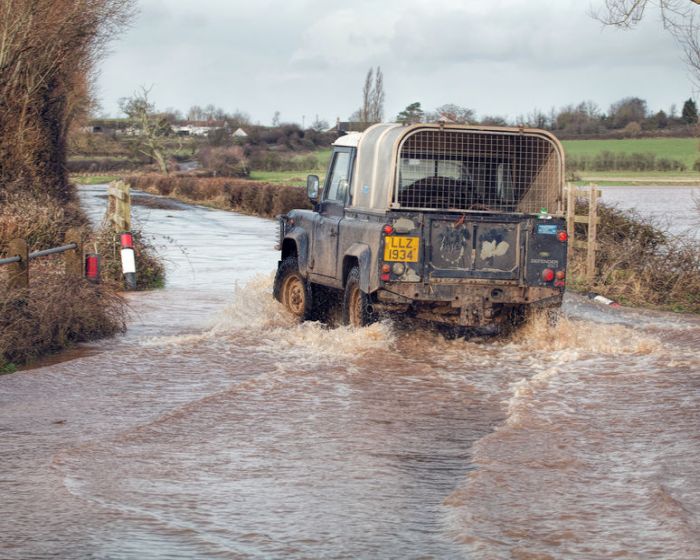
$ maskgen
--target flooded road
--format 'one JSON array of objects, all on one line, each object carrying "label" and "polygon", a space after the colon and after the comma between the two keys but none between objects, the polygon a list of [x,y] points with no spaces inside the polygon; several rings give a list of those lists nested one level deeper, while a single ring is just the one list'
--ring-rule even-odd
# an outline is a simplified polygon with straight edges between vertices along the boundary
[{"label": "flooded road", "polygon": [[[555,328],[535,323],[508,340],[447,340],[436,333],[388,322],[355,331],[345,328],[330,330],[315,323],[295,324],[271,297],[276,226],[270,221],[176,204],[168,209],[134,208],[145,230],[153,234],[168,262],[168,289],[129,296],[133,322],[125,337],[90,345],[67,361],[0,377],[0,558],[479,558],[647,558],[698,559],[700,552],[700,324],[696,318],[600,307],[580,297],[567,296],[564,320]],[[102,188],[85,188],[83,198],[96,217],[103,210]]]}]

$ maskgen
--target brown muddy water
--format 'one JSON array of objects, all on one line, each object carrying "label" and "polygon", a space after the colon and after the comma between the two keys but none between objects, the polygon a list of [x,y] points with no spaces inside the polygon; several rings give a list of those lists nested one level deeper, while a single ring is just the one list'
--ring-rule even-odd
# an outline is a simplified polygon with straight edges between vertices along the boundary
[{"label": "brown muddy water", "polygon": [[[271,297],[271,280],[276,261],[274,222],[183,205],[179,210],[136,207],[145,230],[154,233],[169,263],[169,288],[154,293],[129,295],[133,323],[124,337],[91,345],[42,367],[0,377],[0,558],[136,559],[153,558],[473,558],[477,559],[622,558],[698,559],[700,551],[700,321],[688,317],[601,307],[581,297],[567,297],[564,318],[556,328],[535,322],[513,339],[447,340],[437,333],[387,321],[358,331],[342,328],[331,330],[314,323],[295,324]],[[97,217],[104,205],[99,186],[83,189],[85,203]]]}]

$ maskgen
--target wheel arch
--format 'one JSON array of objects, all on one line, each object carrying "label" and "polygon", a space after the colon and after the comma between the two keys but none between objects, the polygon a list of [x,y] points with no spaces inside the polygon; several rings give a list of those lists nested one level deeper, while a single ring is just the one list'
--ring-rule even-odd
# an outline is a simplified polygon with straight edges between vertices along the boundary
[{"label": "wheel arch", "polygon": [[360,243],[355,243],[349,247],[343,258],[342,280],[345,287],[349,272],[354,266],[358,266],[360,273],[360,289],[364,292],[370,294],[371,258],[371,252],[368,245]]},{"label": "wheel arch", "polygon": [[297,260],[299,271],[305,278],[308,274],[308,237],[306,232],[295,227],[284,239],[281,248],[281,259],[283,262],[286,258],[295,256]]}]

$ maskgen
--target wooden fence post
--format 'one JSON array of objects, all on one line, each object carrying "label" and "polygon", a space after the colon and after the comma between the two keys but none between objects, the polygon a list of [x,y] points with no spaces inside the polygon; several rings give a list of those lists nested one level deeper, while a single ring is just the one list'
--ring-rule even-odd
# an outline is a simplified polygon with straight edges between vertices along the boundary
[{"label": "wooden fence post", "polygon": [[567,262],[572,262],[575,243],[575,235],[576,193],[577,187],[571,183],[568,183],[567,188],[567,232],[568,236],[567,257]]},{"label": "wooden fence post", "polygon": [[587,281],[593,281],[595,277],[595,267],[597,240],[597,221],[598,223],[597,212],[598,190],[596,185],[591,184],[590,187],[589,199],[588,220],[587,245]]},{"label": "wooden fence post", "polygon": [[65,271],[66,276],[72,278],[82,278],[84,275],[84,271],[83,254],[81,232],[76,228],[71,228],[66,231],[65,238],[65,245],[74,243],[78,246],[74,250],[66,251],[64,259]]},{"label": "wooden fence post", "polygon": [[[587,281],[593,281],[595,277],[595,269],[597,245],[597,226],[600,220],[598,216],[598,200],[601,194],[596,185],[591,184],[586,188],[579,188],[569,183],[567,193],[567,227],[568,237],[567,260],[571,262],[575,248],[586,250],[585,269],[585,276]],[[589,202],[588,215],[576,215],[575,210],[577,195],[587,193]],[[575,229],[575,223],[587,224],[587,240],[576,240]]]},{"label": "wooden fence post", "polygon": [[122,181],[116,181],[111,183],[108,189],[108,218],[112,225],[115,232],[131,231],[131,207],[130,186],[126,183]]},{"label": "wooden fence post", "polygon": [[8,287],[10,290],[27,288],[29,285],[29,255],[27,242],[23,239],[15,239],[10,242],[8,248],[8,256],[18,256],[21,258],[20,262],[9,264],[9,276]]}]

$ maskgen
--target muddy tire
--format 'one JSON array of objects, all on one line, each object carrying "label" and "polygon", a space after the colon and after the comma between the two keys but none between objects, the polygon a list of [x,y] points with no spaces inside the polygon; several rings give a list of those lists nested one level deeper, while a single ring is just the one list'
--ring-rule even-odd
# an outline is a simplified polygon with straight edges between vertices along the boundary
[{"label": "muddy tire", "polygon": [[313,300],[310,286],[306,279],[299,273],[297,257],[288,257],[281,262],[274,280],[273,296],[293,315],[302,321],[308,319],[312,315]]},{"label": "muddy tire", "polygon": [[358,267],[353,267],[349,273],[346,281],[346,285],[343,298],[342,313],[342,318],[343,324],[352,326],[356,328],[363,327],[375,321],[376,317],[371,313],[370,296],[360,290],[360,271]]}]

